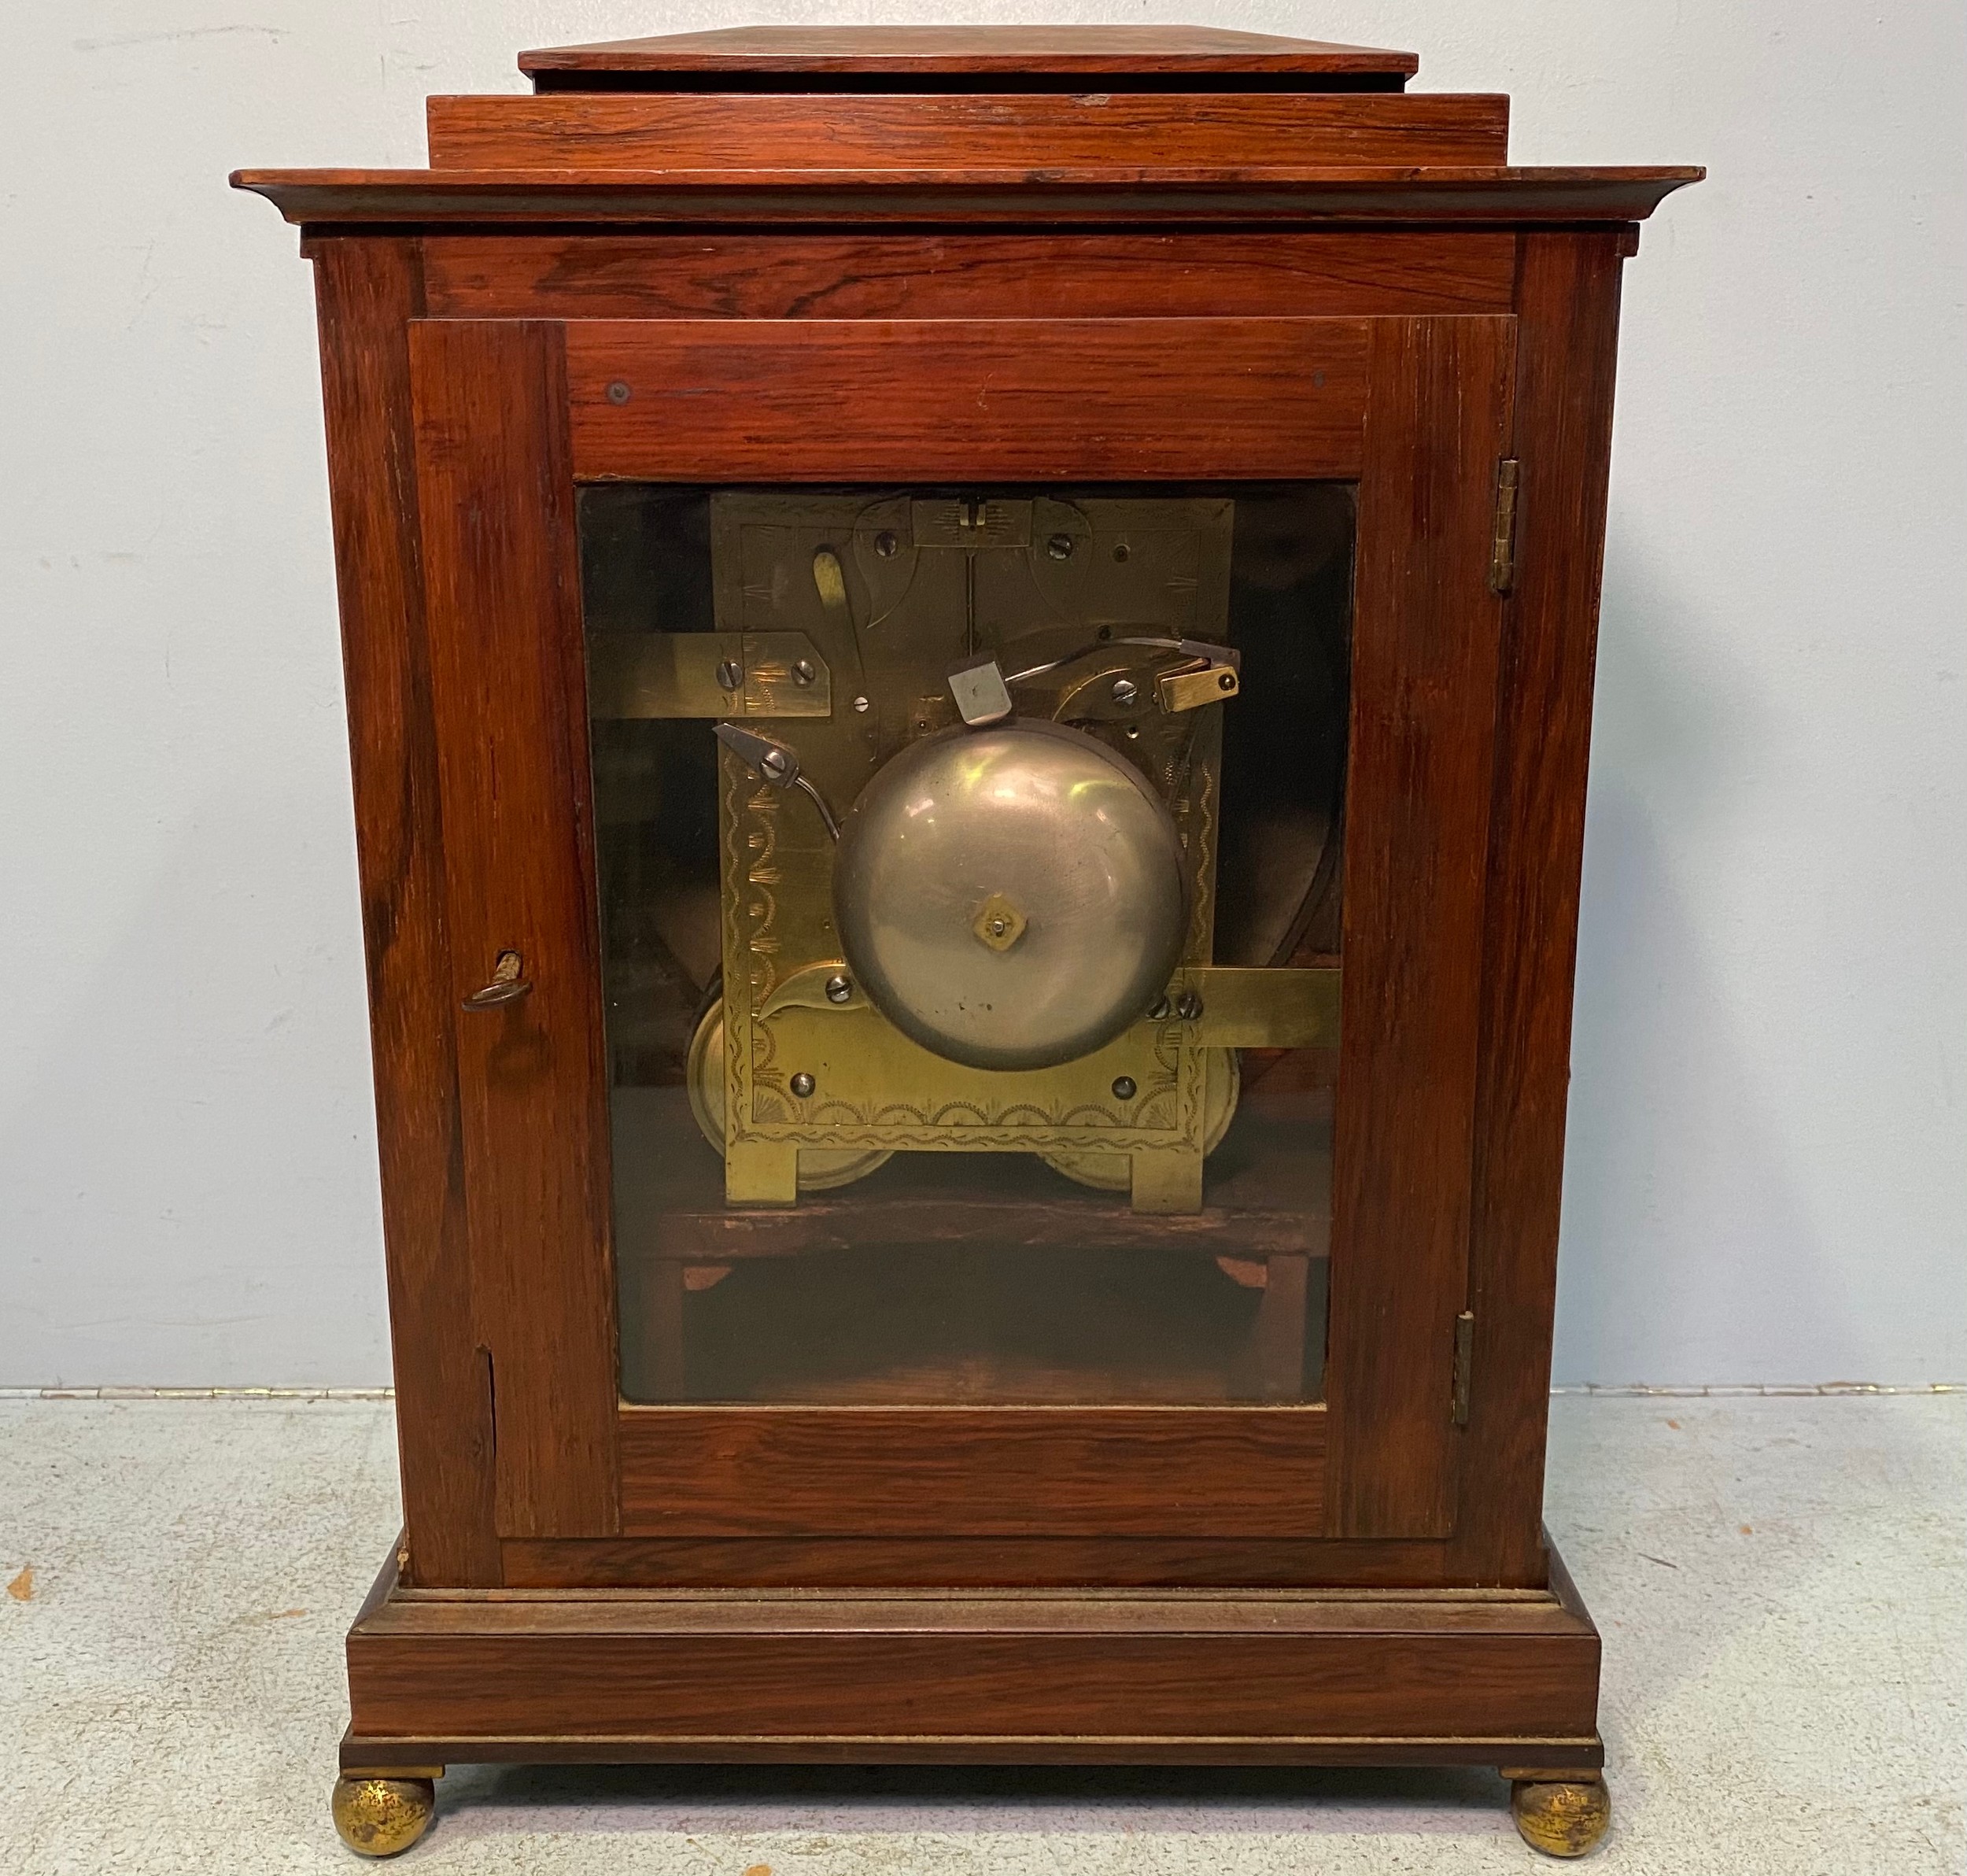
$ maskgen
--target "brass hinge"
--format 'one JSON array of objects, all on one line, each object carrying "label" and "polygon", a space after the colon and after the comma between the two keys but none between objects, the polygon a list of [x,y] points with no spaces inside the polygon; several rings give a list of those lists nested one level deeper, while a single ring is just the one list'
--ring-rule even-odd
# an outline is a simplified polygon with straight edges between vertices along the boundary
[{"label": "brass hinge", "polygon": [[1489,582],[1492,592],[1505,595],[1512,589],[1515,572],[1515,541],[1517,504],[1521,463],[1518,459],[1502,459],[1498,466]]},{"label": "brass hinge", "polygon": [[1471,1379],[1475,1317],[1474,1312],[1464,1310],[1456,1317],[1456,1326],[1452,1398],[1452,1424],[1458,1427],[1467,1426],[1469,1419]]}]

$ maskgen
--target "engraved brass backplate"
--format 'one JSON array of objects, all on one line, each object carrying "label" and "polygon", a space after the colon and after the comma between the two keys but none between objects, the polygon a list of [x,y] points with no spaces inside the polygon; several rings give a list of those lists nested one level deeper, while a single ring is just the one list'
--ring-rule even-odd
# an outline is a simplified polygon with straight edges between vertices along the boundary
[{"label": "engraved brass backplate", "polygon": [[[1076,725],[1134,766],[1168,808],[1179,840],[1188,913],[1179,964],[1162,1003],[1090,1054],[1039,1069],[970,1068],[912,1041],[876,1009],[845,967],[833,907],[834,846],[811,805],[767,785],[727,750],[720,754],[723,1101],[727,1199],[736,1204],[792,1204],[825,1152],[829,1172],[901,1150],[1032,1153],[1159,1212],[1199,1207],[1203,1159],[1234,1106],[1234,1058],[1209,1051],[1325,1038],[1337,1008],[1331,973],[1211,969],[1223,711],[1164,702],[1160,674],[1192,659],[1124,647],[1128,637],[1220,641],[1226,631],[1233,503],[1226,498],[814,492],[721,492],[712,497],[713,602],[718,641],[778,644],[782,667],[802,654],[843,705],[827,713],[775,693],[776,713],[810,719],[774,734],[796,750],[802,772],[842,819],[874,775],[902,749],[954,722],[945,675],[963,659],[995,655],[1008,673],[1065,657],[1067,668],[1016,696],[1018,713]],[[983,894],[970,932],[980,945],[1013,947],[1045,908]],[[1185,988],[1200,995],[1201,1014],[1186,1020],[1177,1009]]]}]

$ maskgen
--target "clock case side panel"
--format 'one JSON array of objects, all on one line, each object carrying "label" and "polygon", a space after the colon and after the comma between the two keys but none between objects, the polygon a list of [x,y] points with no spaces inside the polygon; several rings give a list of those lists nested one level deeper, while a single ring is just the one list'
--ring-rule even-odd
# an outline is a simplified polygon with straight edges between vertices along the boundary
[{"label": "clock case side panel", "polygon": [[1448,1549],[1450,1579],[1474,1584],[1542,1585],[1552,1574],[1541,1526],[1574,977],[1595,659],[1607,509],[1622,267],[1637,246],[1637,227],[1578,232],[1526,232],[1519,240],[1515,456],[1521,462],[1511,593],[1504,611],[1485,944],[1468,1306],[1474,1316],[1469,1411],[1456,1529]]},{"label": "clock case side panel", "polygon": [[405,1532],[400,1558],[404,1580],[475,1586],[500,1582],[500,1555],[493,1511],[492,1398],[488,1360],[473,1331],[441,811],[417,498],[408,331],[425,306],[421,242],[412,237],[311,238],[304,249],[314,264],[371,1021],[382,1196]]}]

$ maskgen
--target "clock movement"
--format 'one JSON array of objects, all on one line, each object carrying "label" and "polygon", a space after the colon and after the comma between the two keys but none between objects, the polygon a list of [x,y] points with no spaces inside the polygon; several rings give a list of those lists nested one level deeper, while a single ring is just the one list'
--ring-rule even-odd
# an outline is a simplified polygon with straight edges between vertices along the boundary
[{"label": "clock movement", "polygon": [[241,172],[297,225],[316,272],[368,966],[406,1528],[348,1638],[351,1711],[334,1813],[351,1846],[386,1855],[422,1833],[446,1764],[485,1760],[1482,1764],[1502,1771],[1530,1843],[1577,1855],[1606,1827],[1596,1632],[1540,1525],[1573,962],[1619,278],[1643,218],[1697,169],[1511,168],[1505,98],[1410,92],[1411,54],[1212,30],[1164,27],[713,31],[523,54],[532,95],[430,99],[428,168]]}]

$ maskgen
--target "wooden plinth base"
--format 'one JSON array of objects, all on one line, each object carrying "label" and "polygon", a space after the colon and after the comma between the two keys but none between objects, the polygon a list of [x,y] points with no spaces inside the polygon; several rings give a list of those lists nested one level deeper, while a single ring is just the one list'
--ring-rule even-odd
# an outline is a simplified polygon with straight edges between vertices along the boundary
[{"label": "wooden plinth base", "polygon": [[1253,1764],[1485,1764],[1589,1776],[1603,1761],[1596,1721],[1600,1639],[1552,1557],[1554,1590],[404,1590],[386,1567],[348,1637],[352,1723],[341,1749],[343,1770],[374,1774],[463,1762],[760,1762]]}]

